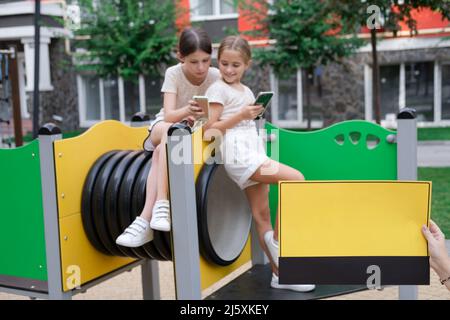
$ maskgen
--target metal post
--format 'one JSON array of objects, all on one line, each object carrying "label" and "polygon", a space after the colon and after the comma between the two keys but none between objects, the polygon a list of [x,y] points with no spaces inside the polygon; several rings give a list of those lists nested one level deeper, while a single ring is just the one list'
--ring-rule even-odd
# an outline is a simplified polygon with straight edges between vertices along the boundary
[{"label": "metal post", "polygon": [[141,272],[143,295],[143,300],[161,300],[160,290],[159,273],[159,268],[158,261],[154,260],[145,259],[141,266]]},{"label": "metal post", "polygon": [[177,299],[182,299],[197,300],[201,299],[200,270],[200,259],[198,237],[197,217],[194,174],[194,169],[192,151],[192,140],[190,128],[182,124],[174,124],[168,130],[167,155],[169,186],[172,226],[172,236],[176,292]]},{"label": "metal post", "polygon": [[53,142],[62,139],[61,130],[53,124],[45,124],[39,131],[39,146],[40,160],[41,180],[43,200],[45,239],[48,280],[48,298],[54,300],[71,299],[71,292],[65,293],[63,290],[62,279],[62,270],[60,248],[59,226],[57,200],[55,168]]},{"label": "metal post", "polygon": [[35,35],[34,36],[34,54],[35,52],[34,59],[34,81],[33,104],[33,137],[36,138],[38,134],[39,118],[39,95],[40,61],[40,4],[41,0],[35,0],[34,28]]},{"label": "metal post", "polygon": [[9,74],[11,83],[12,97],[13,116],[15,139],[15,146],[17,147],[22,146],[23,142],[22,127],[22,122],[20,101],[19,82],[18,68],[17,61],[17,47],[11,47],[10,49],[12,53],[10,54],[9,67]]},{"label": "metal post", "polygon": [[[405,108],[398,113],[397,118],[397,180],[417,180],[417,128],[416,113],[415,109]],[[418,287],[414,285],[405,285],[403,286],[399,286],[399,300],[418,300]]]}]

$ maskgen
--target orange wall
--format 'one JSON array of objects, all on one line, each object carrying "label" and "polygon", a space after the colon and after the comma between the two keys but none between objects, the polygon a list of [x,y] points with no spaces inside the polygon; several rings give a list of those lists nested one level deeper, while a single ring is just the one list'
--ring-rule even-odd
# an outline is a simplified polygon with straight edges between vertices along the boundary
[{"label": "orange wall", "polygon": [[[435,12],[428,8],[424,8],[424,9],[412,11],[412,16],[417,22],[417,27],[419,30],[422,29],[441,28],[450,27],[450,21],[446,20],[442,20],[442,16],[439,12]],[[409,30],[406,23],[400,23],[401,28],[406,31]]]},{"label": "orange wall", "polygon": [[[450,20],[442,20],[440,13],[424,8],[426,9],[413,10],[412,13],[413,18],[417,21],[417,29],[420,30],[444,28],[446,27],[450,27]],[[239,7],[238,30],[239,32],[250,31],[263,26],[259,23],[264,17],[249,17],[247,12]],[[190,5],[190,0],[179,0],[179,6],[182,10],[177,15],[177,26],[179,30],[186,26],[190,26],[190,17],[189,13]],[[447,36],[449,33],[438,32],[434,34],[425,34],[424,37],[430,36],[443,35]],[[400,23],[401,31],[410,31],[406,23]],[[369,31],[366,27],[362,27],[361,33],[369,33]],[[258,38],[247,36],[248,39],[256,40],[262,38]],[[248,0],[251,4],[252,0]],[[263,37],[262,39],[267,39]]]},{"label": "orange wall", "polygon": [[188,0],[176,0],[178,5],[177,7],[177,11],[176,26],[179,31],[188,26],[190,26],[190,12],[189,14],[190,6],[190,1]]}]

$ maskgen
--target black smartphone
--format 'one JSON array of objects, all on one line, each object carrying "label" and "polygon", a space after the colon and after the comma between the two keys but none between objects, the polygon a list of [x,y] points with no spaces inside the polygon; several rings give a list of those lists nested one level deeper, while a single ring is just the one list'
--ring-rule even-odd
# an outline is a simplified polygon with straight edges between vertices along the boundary
[{"label": "black smartphone", "polygon": [[263,106],[264,109],[263,110],[255,119],[256,120],[261,118],[266,110],[269,103],[274,93],[270,91],[265,91],[267,92],[260,92],[257,96],[256,101],[255,99],[254,105],[259,105]]}]

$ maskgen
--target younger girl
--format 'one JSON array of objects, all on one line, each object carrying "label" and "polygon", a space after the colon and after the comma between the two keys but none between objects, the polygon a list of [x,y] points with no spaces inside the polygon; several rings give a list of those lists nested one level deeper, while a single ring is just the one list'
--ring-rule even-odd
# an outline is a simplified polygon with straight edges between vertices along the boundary
[{"label": "younger girl", "polygon": [[269,184],[274,184],[281,180],[304,180],[303,175],[297,170],[268,158],[265,153],[262,141],[258,135],[254,119],[262,112],[262,107],[253,105],[255,98],[251,90],[240,82],[251,61],[251,52],[248,42],[243,38],[236,36],[229,36],[222,41],[218,51],[218,59],[221,78],[209,87],[206,93],[210,102],[210,120],[205,127],[205,138],[209,139],[213,132],[219,130],[224,137],[222,144],[222,157],[227,174],[244,190],[249,202],[257,229],[261,246],[271,261],[273,271],[271,285],[274,288],[306,292],[314,289],[315,285],[280,285],[278,281],[278,236],[277,228],[273,231],[270,219],[270,214],[268,198]]},{"label": "younger girl", "polygon": [[196,95],[204,95],[208,87],[220,77],[219,70],[210,67],[211,62],[212,44],[205,30],[188,28],[180,34],[178,57],[180,63],[167,69],[161,91],[164,95],[164,105],[150,126],[150,149],[155,149],[152,158],[152,166],[147,181],[146,202],[141,214],[116,240],[117,244],[129,247],[138,247],[153,239],[151,229],[166,231],[170,230],[167,171],[165,144],[168,129],[172,124],[186,119],[192,121],[203,115],[202,110],[191,98]]}]

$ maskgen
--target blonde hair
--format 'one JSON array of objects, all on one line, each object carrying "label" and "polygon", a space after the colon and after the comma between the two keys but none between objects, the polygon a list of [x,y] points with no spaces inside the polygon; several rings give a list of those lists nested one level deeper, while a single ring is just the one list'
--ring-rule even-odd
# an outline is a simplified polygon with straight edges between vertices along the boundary
[{"label": "blonde hair", "polygon": [[249,43],[243,38],[239,36],[228,36],[222,40],[219,47],[218,52],[218,59],[220,59],[222,53],[226,50],[233,50],[238,51],[241,55],[243,59],[246,64],[251,60],[251,49]]}]

